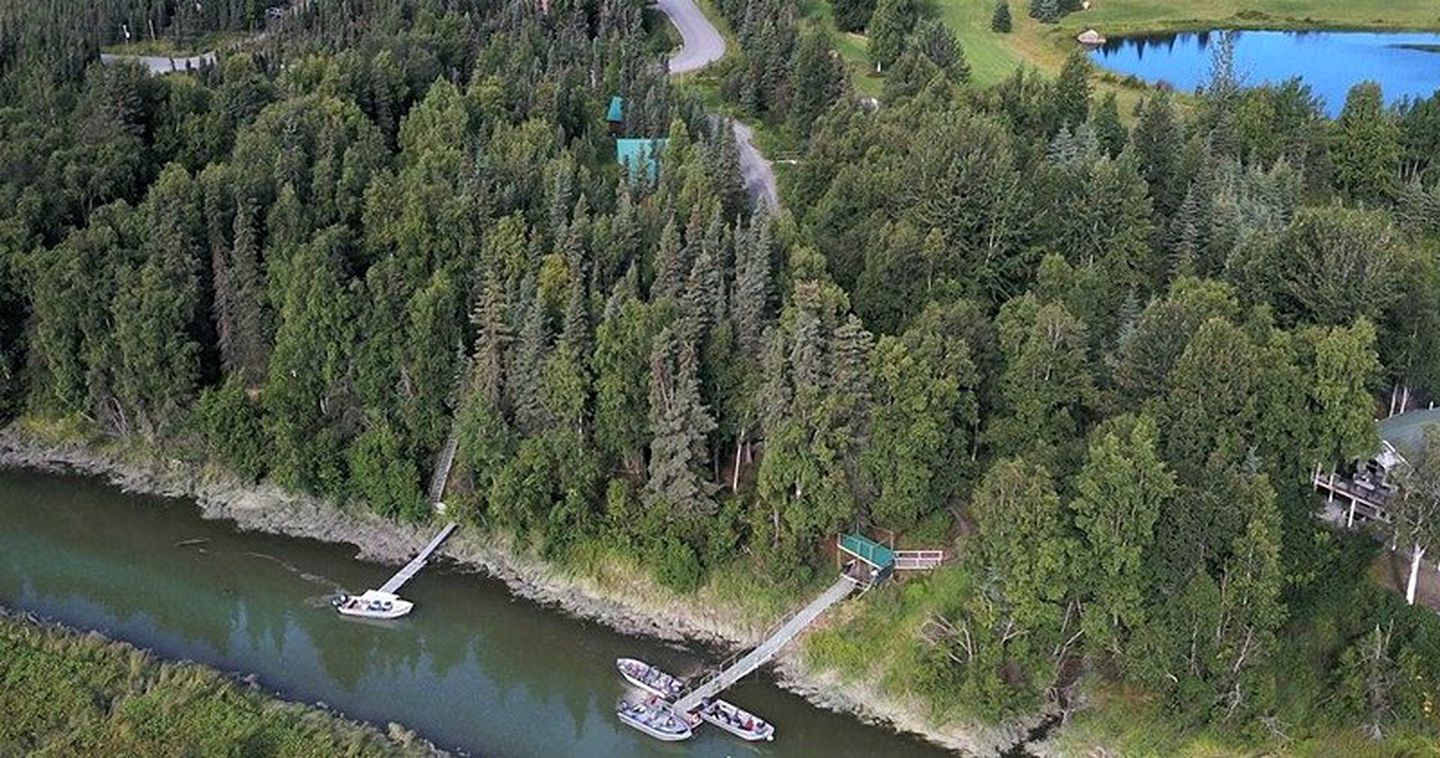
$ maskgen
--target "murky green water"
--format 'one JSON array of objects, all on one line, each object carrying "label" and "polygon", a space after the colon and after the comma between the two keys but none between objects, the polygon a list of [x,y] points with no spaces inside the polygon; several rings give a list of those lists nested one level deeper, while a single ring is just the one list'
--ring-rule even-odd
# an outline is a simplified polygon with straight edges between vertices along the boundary
[{"label": "murky green water", "polygon": [[612,664],[617,655],[640,656],[681,675],[698,672],[711,657],[701,652],[625,636],[512,596],[499,582],[433,564],[403,592],[418,605],[411,617],[391,623],[342,619],[326,604],[326,597],[342,588],[357,591],[381,584],[392,569],[353,560],[353,549],[307,540],[239,532],[230,523],[203,520],[192,502],[126,495],[88,479],[0,470],[0,603],[145,646],[168,658],[191,659],[228,671],[256,673],[262,685],[290,699],[325,703],[359,720],[403,722],[444,748],[498,756],[764,755],[785,756],[914,756],[939,754],[926,744],[814,708],[763,680],[752,678],[729,692],[728,699],[777,723],[777,741],[757,747],[703,726],[689,742],[665,746],[617,722],[612,709],[626,691]]}]

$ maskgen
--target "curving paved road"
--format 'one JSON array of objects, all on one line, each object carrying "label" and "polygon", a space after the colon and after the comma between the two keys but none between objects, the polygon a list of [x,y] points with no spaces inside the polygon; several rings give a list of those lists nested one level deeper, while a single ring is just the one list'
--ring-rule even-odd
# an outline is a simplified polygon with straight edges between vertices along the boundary
[{"label": "curving paved road", "polygon": [[[668,59],[668,70],[673,74],[689,73],[703,68],[723,57],[726,47],[725,40],[693,0],[657,0],[657,6],[670,20],[682,36],[682,46]],[[753,129],[739,121],[732,120],[733,134],[739,149],[739,158],[744,187],[757,210],[772,211],[779,208],[778,194],[772,166],[753,143]]]},{"label": "curving paved road", "polygon": [[670,20],[680,33],[683,41],[681,48],[672,55],[668,62],[668,69],[673,74],[683,74],[703,68],[723,57],[726,47],[724,39],[693,0],[658,0],[657,6]]}]

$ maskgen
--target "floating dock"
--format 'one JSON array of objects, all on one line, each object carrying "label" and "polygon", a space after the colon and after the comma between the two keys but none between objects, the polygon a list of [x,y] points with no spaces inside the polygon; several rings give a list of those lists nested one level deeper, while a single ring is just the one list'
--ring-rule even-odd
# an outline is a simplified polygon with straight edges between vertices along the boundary
[{"label": "floating dock", "polygon": [[422,570],[430,557],[451,534],[458,525],[452,522],[446,525],[416,556],[385,583],[379,590],[381,593],[396,594],[400,588]]}]

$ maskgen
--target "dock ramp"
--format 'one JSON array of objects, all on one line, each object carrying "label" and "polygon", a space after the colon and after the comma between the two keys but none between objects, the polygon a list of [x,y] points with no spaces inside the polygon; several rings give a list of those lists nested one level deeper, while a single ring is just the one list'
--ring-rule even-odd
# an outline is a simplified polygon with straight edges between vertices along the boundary
[{"label": "dock ramp", "polygon": [[788,620],[768,638],[754,649],[717,673],[705,680],[678,700],[674,706],[677,713],[689,713],[700,707],[702,701],[714,697],[770,660],[805,628],[832,606],[850,595],[857,588],[857,582],[843,575],[823,593]]},{"label": "dock ramp", "polygon": [[458,526],[454,523],[449,523],[408,563],[385,583],[378,591],[385,593],[397,594],[400,588],[423,569],[430,557]]}]

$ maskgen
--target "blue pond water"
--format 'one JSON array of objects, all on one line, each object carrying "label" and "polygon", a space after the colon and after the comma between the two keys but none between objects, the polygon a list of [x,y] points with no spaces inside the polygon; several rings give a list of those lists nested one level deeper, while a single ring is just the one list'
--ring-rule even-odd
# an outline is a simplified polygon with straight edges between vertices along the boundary
[{"label": "blue pond water", "polygon": [[1246,85],[1283,82],[1298,75],[1322,99],[1328,114],[1336,115],[1343,106],[1347,91],[1355,84],[1368,80],[1379,82],[1389,103],[1405,98],[1427,97],[1440,89],[1440,34],[1419,32],[1382,33],[1326,31],[1256,31],[1222,32],[1216,31],[1118,38],[1092,52],[1092,59],[1101,66],[1123,74],[1132,74],[1152,83],[1163,81],[1183,92],[1191,92],[1210,78],[1212,46],[1224,34],[1236,34],[1235,69]]}]

